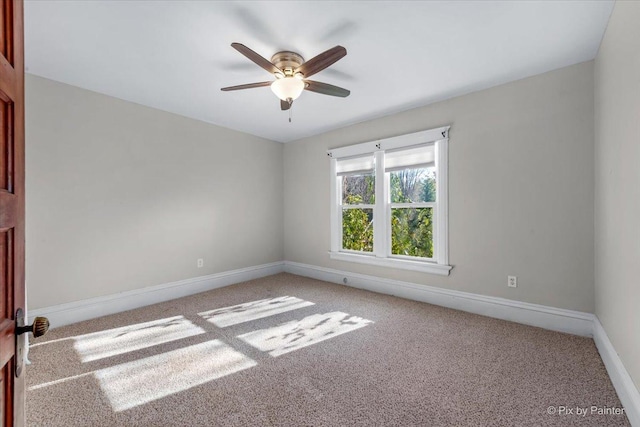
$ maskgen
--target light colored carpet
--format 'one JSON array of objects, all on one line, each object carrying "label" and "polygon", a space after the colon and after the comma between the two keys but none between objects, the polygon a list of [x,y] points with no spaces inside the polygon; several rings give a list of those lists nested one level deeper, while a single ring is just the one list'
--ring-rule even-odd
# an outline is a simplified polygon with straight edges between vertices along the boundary
[{"label": "light colored carpet", "polygon": [[[621,406],[592,340],[313,280],[288,274],[278,275],[52,330],[32,346],[28,371],[27,418],[29,426],[210,426],[245,425],[340,426],[362,425],[478,426],[629,425],[625,415],[591,415],[591,407],[612,408]],[[549,406],[572,408],[574,414],[548,414]],[[576,408],[588,408],[586,416],[576,414]]]}]

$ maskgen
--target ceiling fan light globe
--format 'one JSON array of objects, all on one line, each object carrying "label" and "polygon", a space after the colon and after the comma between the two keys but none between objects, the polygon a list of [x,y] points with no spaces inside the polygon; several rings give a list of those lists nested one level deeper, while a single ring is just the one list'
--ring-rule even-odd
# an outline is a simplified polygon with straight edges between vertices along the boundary
[{"label": "ceiling fan light globe", "polygon": [[289,99],[294,100],[298,98],[304,89],[305,85],[303,81],[297,78],[291,77],[287,77],[275,80],[271,85],[271,89],[278,98],[286,102]]}]

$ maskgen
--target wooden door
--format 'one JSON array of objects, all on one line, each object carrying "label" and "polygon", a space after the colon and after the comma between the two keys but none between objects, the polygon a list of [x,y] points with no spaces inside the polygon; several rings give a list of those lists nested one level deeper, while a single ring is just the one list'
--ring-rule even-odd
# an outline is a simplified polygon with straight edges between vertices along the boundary
[{"label": "wooden door", "polygon": [[[23,48],[23,3],[19,0],[3,0],[0,12],[0,299],[0,390],[1,396],[0,418],[3,426],[24,425],[24,371],[20,376],[16,376],[16,368],[22,358],[21,351],[16,351],[16,310],[25,308],[25,273],[24,250],[25,226],[24,159],[24,71]],[[21,335],[20,340],[24,340],[25,335]]]}]

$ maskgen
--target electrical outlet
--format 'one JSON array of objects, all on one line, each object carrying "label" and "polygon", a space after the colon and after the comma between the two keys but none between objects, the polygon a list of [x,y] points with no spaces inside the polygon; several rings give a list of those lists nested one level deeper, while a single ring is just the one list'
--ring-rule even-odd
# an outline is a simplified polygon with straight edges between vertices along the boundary
[{"label": "electrical outlet", "polygon": [[202,268],[204,265],[204,261],[201,257],[200,259],[197,259],[197,268]]},{"label": "electrical outlet", "polygon": [[515,276],[508,276],[508,287],[516,288],[517,286],[517,277]]}]

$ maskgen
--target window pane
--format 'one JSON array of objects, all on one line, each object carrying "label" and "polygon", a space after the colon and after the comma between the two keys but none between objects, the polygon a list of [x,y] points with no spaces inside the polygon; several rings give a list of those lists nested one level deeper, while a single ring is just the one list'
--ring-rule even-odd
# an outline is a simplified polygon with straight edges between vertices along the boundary
[{"label": "window pane", "polygon": [[392,254],[398,255],[433,258],[433,229],[432,225],[433,213],[433,208],[391,208],[392,248]]},{"label": "window pane", "polygon": [[373,173],[366,174],[342,176],[342,203],[347,205],[368,204],[375,204],[375,176]]},{"label": "window pane", "polygon": [[343,209],[342,218],[342,224],[343,238],[342,245],[343,249],[369,252],[373,252],[373,209],[367,208],[365,209],[354,208],[350,209]]},{"label": "window pane", "polygon": [[415,169],[407,169],[396,171],[390,173],[390,185],[391,203],[397,203],[428,202],[436,202],[436,177],[435,168],[417,168]]}]

